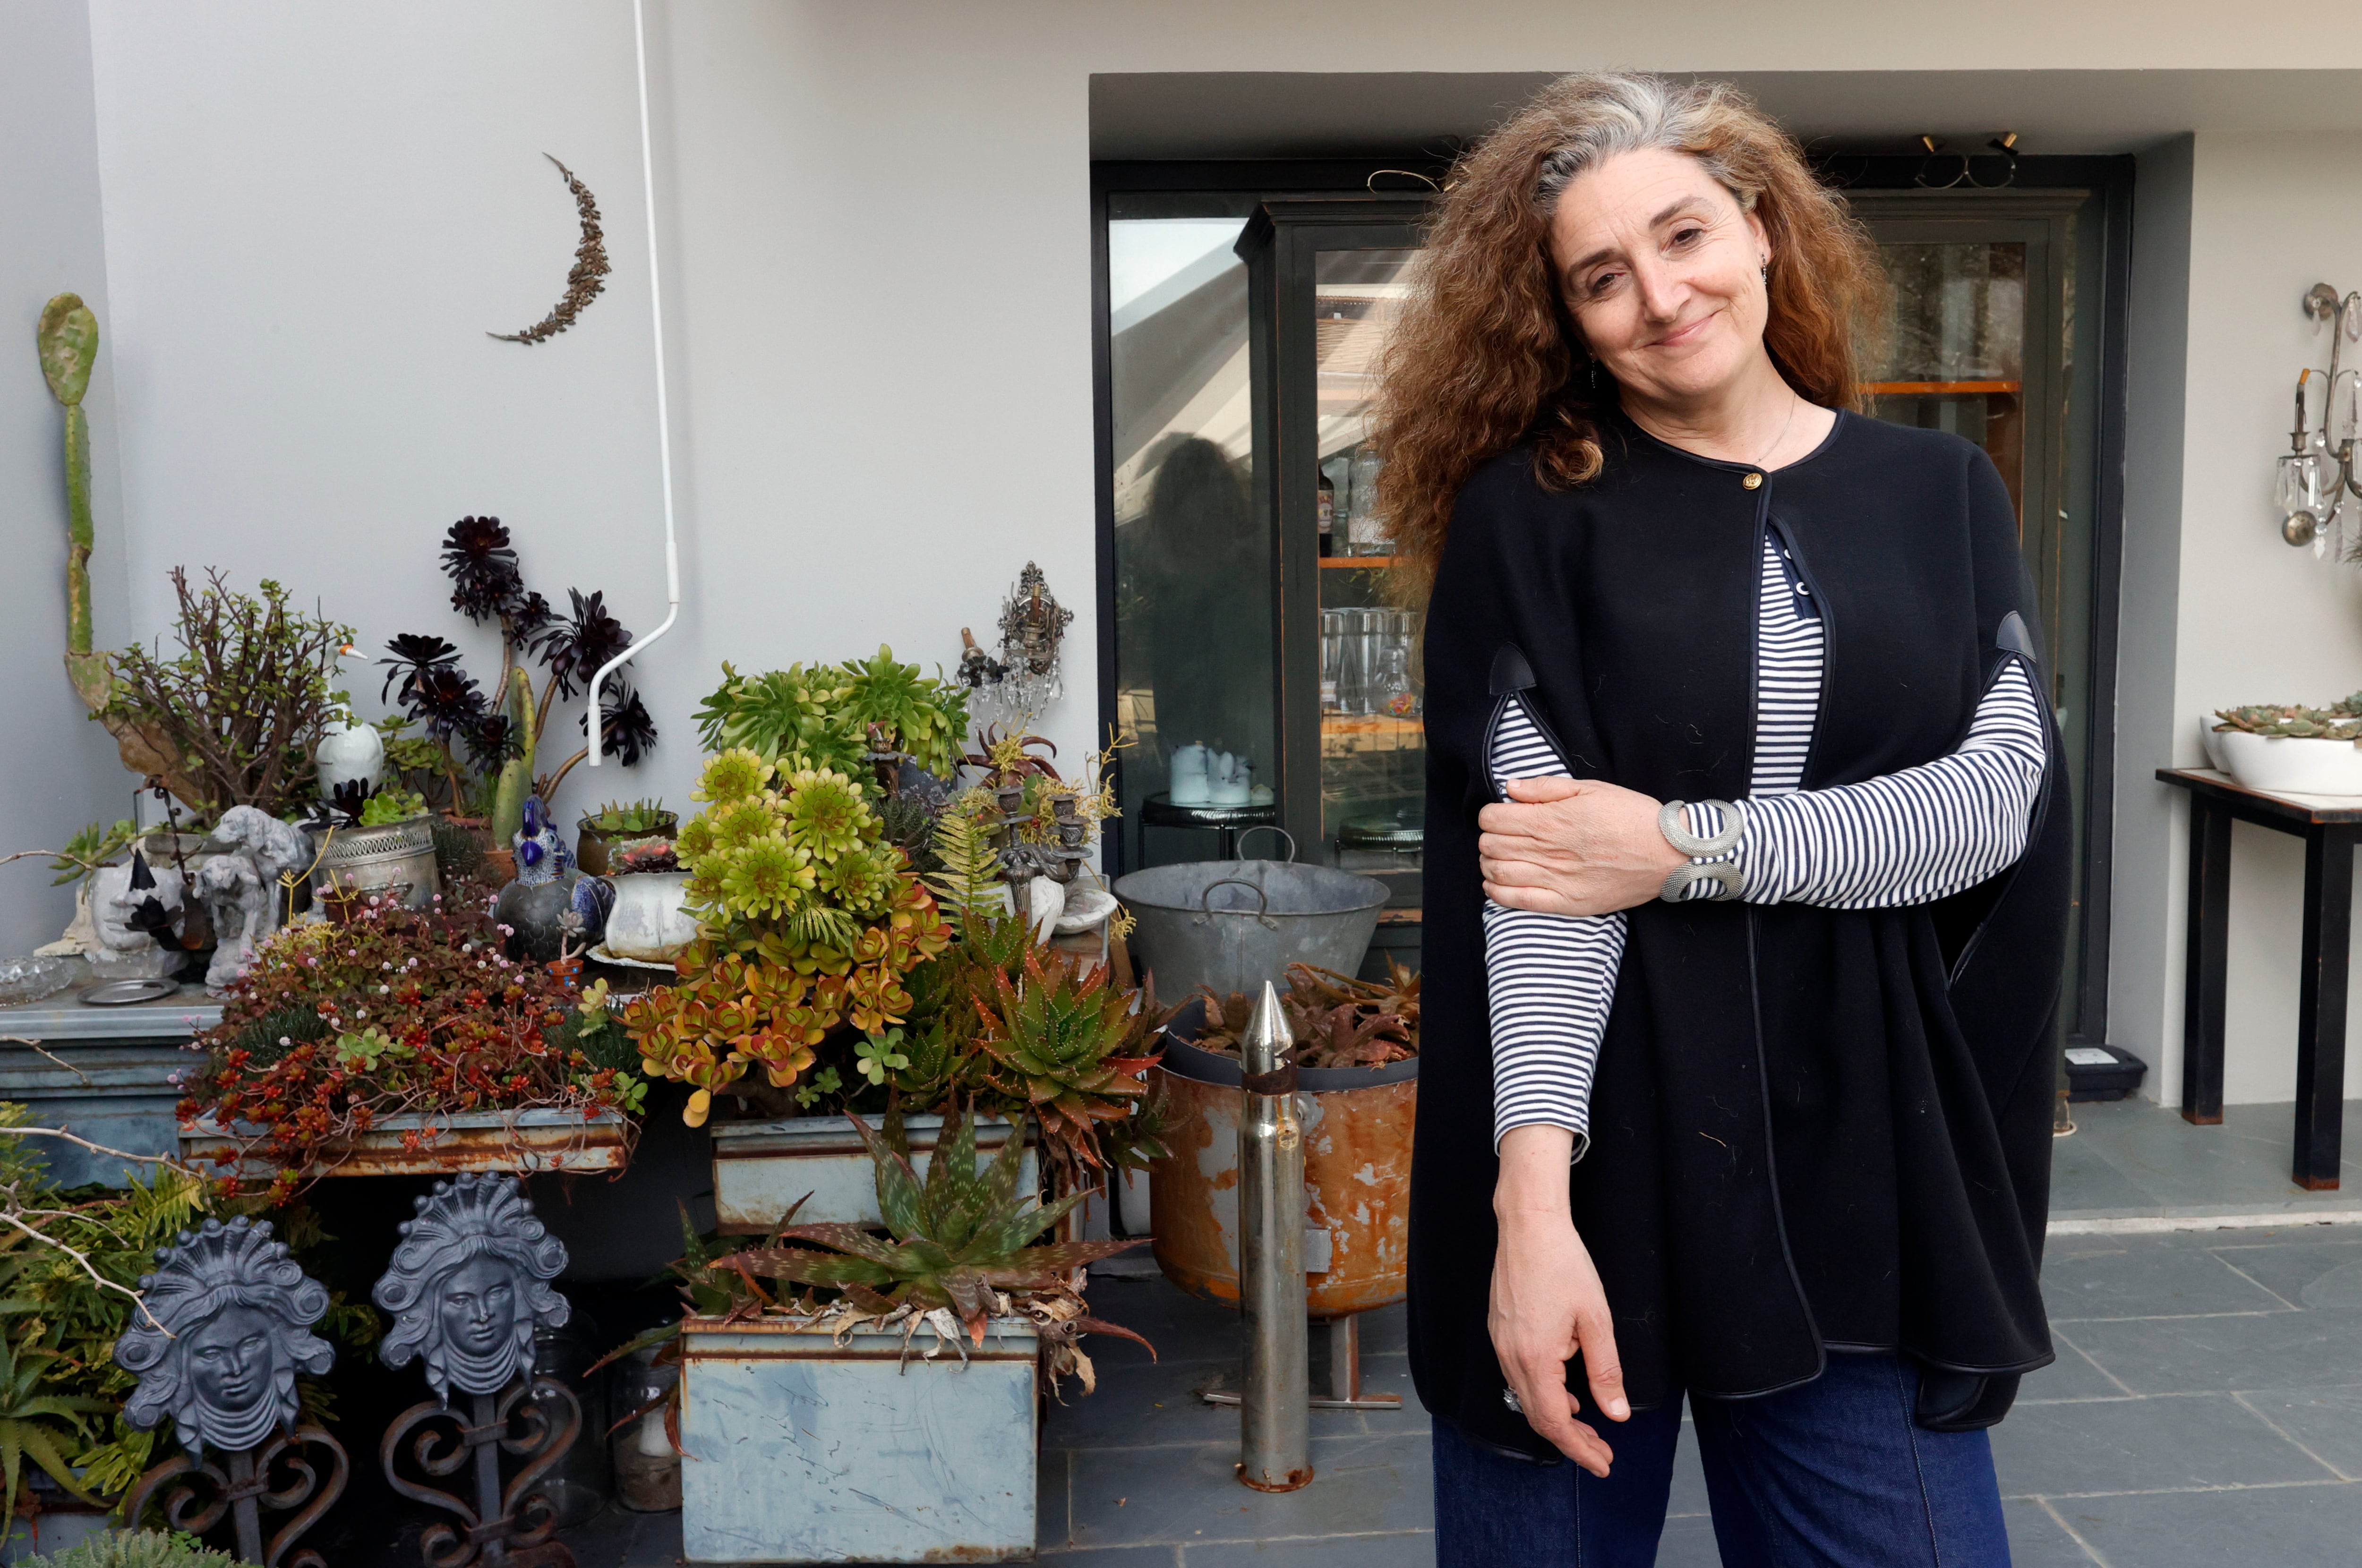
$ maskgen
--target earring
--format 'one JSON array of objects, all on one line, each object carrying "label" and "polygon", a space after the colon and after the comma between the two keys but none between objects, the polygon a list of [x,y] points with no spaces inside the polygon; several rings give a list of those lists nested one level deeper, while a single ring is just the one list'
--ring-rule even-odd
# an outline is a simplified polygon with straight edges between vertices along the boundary
[{"label": "earring", "polygon": [[1769,267],[1769,260],[1767,257],[1762,259],[1760,263],[1760,271],[1763,282],[1768,285]]}]

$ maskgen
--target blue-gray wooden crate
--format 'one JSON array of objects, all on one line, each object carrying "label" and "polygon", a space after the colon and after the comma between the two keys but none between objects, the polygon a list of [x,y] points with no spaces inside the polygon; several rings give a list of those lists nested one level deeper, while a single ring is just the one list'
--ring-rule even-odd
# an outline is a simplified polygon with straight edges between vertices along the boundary
[{"label": "blue-gray wooden crate", "polygon": [[[1027,1559],[1035,1550],[1037,1341],[1028,1321],[995,1319],[983,1347],[904,1359],[900,1332],[855,1332],[840,1347],[828,1335],[761,1321],[684,1332],[683,1393],[683,1552],[691,1562],[992,1562]],[[922,1327],[911,1343],[918,1353],[935,1348],[935,1335]]]}]

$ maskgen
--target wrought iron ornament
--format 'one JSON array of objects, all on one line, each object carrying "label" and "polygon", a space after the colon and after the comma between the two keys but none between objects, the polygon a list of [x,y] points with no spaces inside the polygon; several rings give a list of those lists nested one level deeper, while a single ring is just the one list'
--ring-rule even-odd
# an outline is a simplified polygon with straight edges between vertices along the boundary
[{"label": "wrought iron ornament", "polygon": [[[308,1550],[287,1555],[293,1543],[341,1495],[350,1467],[340,1443],[318,1428],[298,1427],[297,1372],[324,1375],[334,1363],[334,1347],[310,1331],[330,1305],[326,1288],[305,1275],[267,1222],[240,1218],[226,1223],[212,1219],[158,1253],[160,1269],[140,1281],[145,1309],[117,1342],[114,1358],[140,1379],[123,1413],[133,1426],[150,1430],[169,1418],[186,1452],[149,1470],[127,1501],[125,1517],[135,1524],[160,1491],[168,1528],[201,1535],[232,1516],[240,1561],[275,1568],[325,1568],[320,1555]],[[259,1515],[264,1508],[294,1516],[264,1543]]]},{"label": "wrought iron ornament", "polygon": [[[533,1373],[535,1328],[567,1323],[570,1304],[548,1284],[566,1268],[567,1251],[536,1219],[515,1176],[469,1175],[436,1184],[430,1195],[415,1199],[417,1218],[399,1227],[403,1238],[372,1295],[395,1320],[380,1351],[384,1362],[398,1368],[419,1359],[436,1397],[402,1412],[384,1433],[380,1454],[387,1480],[399,1494],[456,1515],[460,1526],[437,1521],[426,1529],[420,1546],[429,1568],[465,1568],[479,1562],[508,1568],[572,1568],[575,1559],[556,1535],[556,1507],[535,1486],[574,1443],[581,1427],[581,1407],[569,1388]],[[432,1483],[471,1467],[475,1503]],[[504,1485],[500,1473],[502,1453],[525,1462]],[[451,1407],[453,1390],[469,1397],[465,1415]]]}]

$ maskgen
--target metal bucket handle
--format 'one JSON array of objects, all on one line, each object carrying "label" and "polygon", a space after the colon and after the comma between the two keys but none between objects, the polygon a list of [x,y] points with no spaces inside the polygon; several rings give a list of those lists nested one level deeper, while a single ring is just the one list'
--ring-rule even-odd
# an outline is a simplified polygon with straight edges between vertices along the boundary
[{"label": "metal bucket handle", "polygon": [[1286,841],[1286,864],[1294,864],[1297,859],[1297,845],[1292,834],[1286,830],[1273,823],[1259,823],[1249,827],[1239,834],[1233,843],[1233,859],[1244,861],[1242,849],[1245,839],[1256,831],[1272,831]]},{"label": "metal bucket handle", "polygon": [[1214,911],[1208,906],[1211,891],[1216,888],[1226,885],[1243,886],[1257,893],[1260,906],[1253,918],[1266,929],[1275,931],[1279,929],[1278,923],[1268,917],[1268,893],[1259,885],[1244,878],[1224,878],[1210,883],[1201,891],[1199,911],[1192,919],[1192,924],[1203,925],[1217,912],[1244,913],[1244,911]]}]

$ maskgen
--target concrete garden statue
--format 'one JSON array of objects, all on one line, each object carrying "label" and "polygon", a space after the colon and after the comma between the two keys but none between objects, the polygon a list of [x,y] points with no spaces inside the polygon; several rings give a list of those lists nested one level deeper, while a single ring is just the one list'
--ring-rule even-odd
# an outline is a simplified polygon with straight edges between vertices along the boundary
[{"label": "concrete garden statue", "polygon": [[[400,1226],[403,1238],[372,1296],[393,1320],[379,1353],[391,1367],[421,1361],[434,1397],[402,1412],[381,1444],[385,1474],[395,1492],[458,1517],[466,1533],[443,1521],[428,1525],[419,1540],[423,1560],[437,1568],[481,1560],[513,1568],[573,1568],[574,1557],[555,1539],[557,1514],[549,1496],[531,1485],[556,1467],[579,1432],[582,1412],[571,1389],[535,1372],[535,1330],[568,1323],[570,1305],[551,1285],[568,1264],[566,1248],[538,1221],[515,1176],[466,1174],[414,1200],[417,1218]],[[457,1469],[441,1458],[466,1449],[478,1449],[473,1505],[433,1483]],[[524,1467],[503,1486],[497,1456],[504,1452]],[[461,1409],[452,1408],[454,1392],[467,1397]]]},{"label": "concrete garden statue", "polygon": [[[341,1493],[348,1466],[342,1448],[323,1430],[301,1426],[297,1375],[325,1375],[334,1362],[333,1346],[312,1331],[331,1304],[327,1289],[305,1275],[267,1222],[242,1216],[226,1223],[212,1218],[158,1253],[159,1269],[140,1281],[144,1309],[116,1343],[115,1361],[139,1379],[122,1413],[133,1427],[149,1430],[169,1420],[186,1452],[150,1469],[132,1493],[124,1515],[134,1525],[159,1493],[170,1527],[200,1535],[227,1514],[234,1518],[240,1562],[318,1565],[315,1552],[281,1556],[295,1537]],[[316,1496],[317,1501],[273,1536],[265,1556],[259,1507],[290,1512]]]},{"label": "concrete garden statue", "polygon": [[91,905],[96,946],[89,955],[93,973],[107,979],[155,978],[172,972],[184,955],[172,939],[182,908],[184,881],[181,872],[169,867],[160,871],[149,867],[143,850],[135,848],[127,865],[100,867],[92,877]]},{"label": "concrete garden statue", "polygon": [[215,851],[195,874],[197,896],[206,902],[217,937],[215,955],[205,977],[208,989],[217,993],[244,974],[258,946],[278,929],[281,878],[302,872],[312,863],[312,851],[302,832],[252,806],[236,806],[223,813],[211,838]]},{"label": "concrete garden statue", "polygon": [[570,1319],[570,1304],[550,1286],[568,1264],[564,1244],[547,1234],[513,1176],[469,1175],[435,1184],[432,1195],[415,1199],[417,1218],[401,1224],[402,1242],[372,1296],[394,1320],[380,1350],[385,1364],[398,1368],[419,1359],[436,1397],[447,1402],[452,1392],[493,1396],[533,1370],[535,1328],[562,1326]]}]

